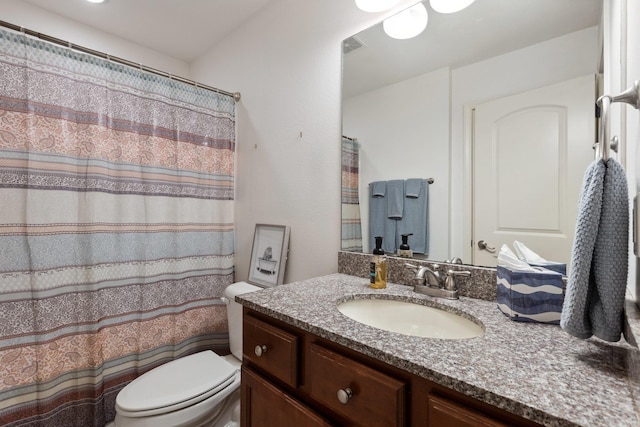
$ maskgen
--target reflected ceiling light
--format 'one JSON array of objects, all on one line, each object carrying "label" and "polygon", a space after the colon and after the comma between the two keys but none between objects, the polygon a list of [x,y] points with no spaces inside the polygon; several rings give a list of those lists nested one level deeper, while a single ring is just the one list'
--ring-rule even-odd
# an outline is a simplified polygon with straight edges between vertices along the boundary
[{"label": "reflected ceiling light", "polygon": [[430,0],[430,4],[433,9],[437,12],[445,14],[457,12],[471,5],[475,0]]},{"label": "reflected ceiling light", "polygon": [[355,0],[356,6],[360,9],[366,12],[379,12],[391,9],[393,7],[397,4],[399,0]]},{"label": "reflected ceiling light", "polygon": [[383,21],[383,28],[386,34],[391,37],[397,39],[408,39],[417,36],[426,28],[428,21],[428,16],[427,11],[423,3],[419,3],[414,6],[403,11]]}]

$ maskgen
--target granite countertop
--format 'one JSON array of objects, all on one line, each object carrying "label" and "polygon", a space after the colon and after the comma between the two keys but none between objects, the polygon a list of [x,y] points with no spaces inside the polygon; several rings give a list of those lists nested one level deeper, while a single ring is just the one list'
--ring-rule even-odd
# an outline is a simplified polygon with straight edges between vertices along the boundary
[{"label": "granite countertop", "polygon": [[[433,298],[415,293],[411,287],[389,283],[385,290],[369,289],[367,279],[337,273],[325,276],[245,294],[236,297],[244,306],[422,377],[546,426],[637,427],[640,423],[632,390],[638,389],[630,372],[638,363],[638,349],[622,342],[613,344],[594,339],[582,340],[570,336],[554,325],[515,322],[508,319],[497,309],[495,302],[466,298],[454,301]],[[436,304],[480,321],[486,330],[482,337],[460,340],[446,340],[416,337],[380,330],[357,322],[340,313],[336,307],[338,302],[362,297],[378,297],[414,301],[428,305]]]}]

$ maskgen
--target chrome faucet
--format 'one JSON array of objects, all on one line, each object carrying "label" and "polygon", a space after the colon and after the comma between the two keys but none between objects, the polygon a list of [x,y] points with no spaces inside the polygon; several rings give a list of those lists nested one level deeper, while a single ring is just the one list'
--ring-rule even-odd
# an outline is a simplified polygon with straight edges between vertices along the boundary
[{"label": "chrome faucet", "polygon": [[438,288],[441,287],[441,280],[438,270],[438,265],[434,265],[435,271],[425,266],[420,266],[416,274],[414,281],[419,282],[420,285]]},{"label": "chrome faucet", "polygon": [[416,275],[413,280],[414,284],[414,291],[423,294],[435,297],[450,299],[459,299],[457,285],[455,279],[456,276],[470,276],[472,272],[464,271],[447,270],[446,278],[442,279],[438,271],[439,265],[432,265],[433,269],[423,266],[418,266],[406,263],[405,267],[416,270]]}]

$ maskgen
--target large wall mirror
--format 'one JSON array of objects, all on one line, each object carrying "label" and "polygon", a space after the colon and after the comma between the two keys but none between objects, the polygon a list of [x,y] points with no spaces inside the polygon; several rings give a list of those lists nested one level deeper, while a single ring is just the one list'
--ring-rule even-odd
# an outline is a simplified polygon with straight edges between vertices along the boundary
[{"label": "large wall mirror", "polygon": [[[441,261],[458,257],[468,264],[494,266],[501,242],[521,241],[547,260],[569,262],[579,188],[585,169],[594,156],[595,124],[593,113],[602,56],[601,29],[601,0],[476,0],[469,8],[454,14],[436,14],[425,0],[429,16],[428,27],[417,37],[401,41],[386,36],[380,23],[343,41],[343,92],[342,250],[372,252],[369,230],[369,186],[370,182],[418,178],[434,180],[428,187],[428,212],[429,241],[428,260]],[[487,243],[485,250],[478,248],[479,239]]]}]

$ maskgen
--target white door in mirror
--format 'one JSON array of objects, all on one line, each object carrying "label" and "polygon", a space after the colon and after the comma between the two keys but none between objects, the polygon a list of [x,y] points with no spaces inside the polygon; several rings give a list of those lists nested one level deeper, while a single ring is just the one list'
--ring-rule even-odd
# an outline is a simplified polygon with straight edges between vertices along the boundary
[{"label": "white door in mirror", "polygon": [[519,239],[545,259],[569,264],[579,197],[584,172],[594,157],[592,146],[595,141],[594,111],[595,97],[595,76],[589,75],[550,86],[484,103],[476,107],[474,118],[474,177],[473,242],[473,264],[495,267],[497,254],[482,248],[481,239],[495,249]]}]

